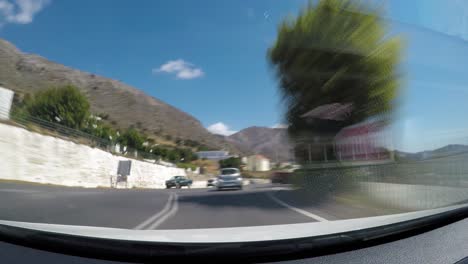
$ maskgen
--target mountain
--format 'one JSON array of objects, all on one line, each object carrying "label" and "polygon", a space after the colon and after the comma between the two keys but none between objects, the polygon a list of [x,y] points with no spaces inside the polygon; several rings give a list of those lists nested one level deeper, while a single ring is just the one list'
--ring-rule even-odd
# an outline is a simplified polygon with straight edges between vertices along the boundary
[{"label": "mountain", "polygon": [[194,140],[213,148],[225,148],[233,151],[232,146],[207,131],[196,118],[156,98],[149,96],[142,91],[119,81],[99,76],[71,68],[48,60],[37,55],[23,53],[10,43],[0,38],[0,86],[10,89],[23,94],[35,92],[40,89],[56,86],[61,86],[69,84],[76,86],[88,97],[91,105],[91,111],[96,114],[108,114],[108,122],[119,128],[126,128],[133,126],[144,132],[149,136],[154,138],[171,136],[173,140],[177,138]]},{"label": "mountain", "polygon": [[414,153],[398,151],[399,150],[395,151],[395,156],[401,160],[414,161],[423,160],[433,158],[442,157],[459,154],[468,152],[468,146],[459,144],[451,144],[437,149],[432,150],[428,150]]},{"label": "mountain", "polygon": [[291,151],[292,147],[288,138],[287,129],[281,128],[273,128],[253,126],[242,130],[232,135],[225,137],[226,141],[232,144],[244,153],[253,154],[261,154],[267,157],[274,162],[278,161],[282,162],[291,160],[293,156]]},{"label": "mountain", "polygon": [[457,154],[465,152],[468,152],[468,146],[459,144],[451,144],[446,146],[445,146],[432,151],[434,154],[435,155],[450,155]]}]

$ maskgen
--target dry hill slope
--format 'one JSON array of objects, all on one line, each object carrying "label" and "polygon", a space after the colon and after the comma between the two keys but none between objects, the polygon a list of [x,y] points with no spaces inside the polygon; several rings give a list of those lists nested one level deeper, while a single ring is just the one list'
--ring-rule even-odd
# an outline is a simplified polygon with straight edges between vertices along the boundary
[{"label": "dry hill slope", "polygon": [[287,129],[278,128],[258,127],[254,126],[242,130],[225,138],[226,140],[244,152],[252,154],[260,154],[264,155],[273,161],[290,161],[293,157],[291,149],[293,149],[288,139]]},{"label": "dry hill slope", "polygon": [[145,93],[135,88],[118,81],[78,70],[50,61],[40,56],[23,53],[10,43],[0,38],[0,86],[24,93],[31,93],[43,88],[71,84],[79,87],[90,100],[92,112],[98,114],[108,114],[110,122],[121,128],[126,128],[132,125],[138,128],[150,136],[162,136],[169,135],[173,138],[192,139],[211,147],[232,149],[230,145],[207,131],[196,118]]}]

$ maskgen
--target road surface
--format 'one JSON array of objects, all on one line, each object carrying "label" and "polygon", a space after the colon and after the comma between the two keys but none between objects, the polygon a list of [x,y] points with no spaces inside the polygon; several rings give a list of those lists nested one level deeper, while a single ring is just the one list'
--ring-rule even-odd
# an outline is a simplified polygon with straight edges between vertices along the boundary
[{"label": "road surface", "polygon": [[18,183],[1,183],[0,188],[0,219],[17,221],[60,224],[139,229],[178,229],[232,227],[285,224],[326,221],[379,215],[398,212],[379,208],[373,208],[337,199],[310,199],[302,193],[287,186],[266,184],[255,184],[247,186],[243,190],[225,191],[218,192],[212,189],[172,189],[168,190],[116,189],[93,189],[62,187],[34,184]]}]

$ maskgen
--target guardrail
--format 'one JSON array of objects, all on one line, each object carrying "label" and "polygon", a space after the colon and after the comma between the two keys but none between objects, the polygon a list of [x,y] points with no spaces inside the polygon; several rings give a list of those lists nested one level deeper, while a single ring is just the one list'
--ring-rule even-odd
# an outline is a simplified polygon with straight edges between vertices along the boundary
[{"label": "guardrail", "polygon": [[17,114],[10,113],[10,120],[27,128],[31,130],[39,128],[52,132],[52,134],[56,133],[67,138],[84,139],[88,143],[93,146],[101,148],[106,149],[111,145],[111,141],[100,138],[88,133],[62,125],[58,123],[45,120],[35,117]]},{"label": "guardrail", "polygon": [[[29,130],[44,134],[48,134],[53,136],[62,137],[67,140],[75,141],[77,143],[83,144],[99,148],[108,152],[119,155],[154,163],[158,163],[160,157],[152,153],[137,151],[136,149],[125,147],[125,151],[117,152],[113,149],[116,143],[79,130],[62,125],[56,122],[52,122],[35,117],[10,112],[8,120]],[[7,113],[0,108],[0,113]]]}]

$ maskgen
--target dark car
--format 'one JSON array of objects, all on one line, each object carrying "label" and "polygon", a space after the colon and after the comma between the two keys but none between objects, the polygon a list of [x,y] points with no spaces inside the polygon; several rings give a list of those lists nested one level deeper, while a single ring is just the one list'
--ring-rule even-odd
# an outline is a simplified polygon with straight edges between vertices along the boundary
[{"label": "dark car", "polygon": [[168,189],[172,187],[180,188],[184,186],[190,188],[193,182],[191,180],[184,176],[175,176],[165,182],[166,188]]},{"label": "dark car", "polygon": [[285,184],[290,183],[292,174],[291,172],[274,172],[271,176],[271,182],[274,183],[278,183]]}]

